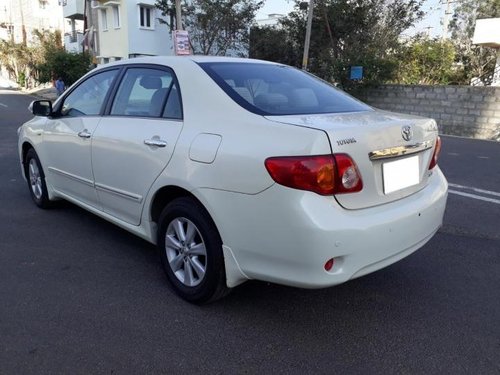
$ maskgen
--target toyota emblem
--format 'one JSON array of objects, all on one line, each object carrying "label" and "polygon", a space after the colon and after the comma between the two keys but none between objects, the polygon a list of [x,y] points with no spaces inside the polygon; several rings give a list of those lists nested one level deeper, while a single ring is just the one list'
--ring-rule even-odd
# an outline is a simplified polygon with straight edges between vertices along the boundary
[{"label": "toyota emblem", "polygon": [[412,139],[413,135],[412,127],[408,125],[402,127],[402,132],[401,130],[402,137],[405,141],[409,141]]}]

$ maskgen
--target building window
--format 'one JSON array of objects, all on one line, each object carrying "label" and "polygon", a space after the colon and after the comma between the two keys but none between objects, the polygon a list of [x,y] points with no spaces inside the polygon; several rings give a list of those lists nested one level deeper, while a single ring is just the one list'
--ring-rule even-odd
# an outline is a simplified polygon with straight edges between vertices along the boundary
[{"label": "building window", "polygon": [[108,30],[107,15],[107,9],[105,8],[100,10],[101,14],[102,26],[102,30],[104,31]]},{"label": "building window", "polygon": [[117,4],[117,6],[112,6],[113,11],[114,27],[115,28],[120,28],[121,24],[120,15],[120,8]]},{"label": "building window", "polygon": [[139,21],[140,27],[145,28],[150,28],[150,29],[154,28],[153,21],[153,8],[151,7],[140,5],[139,8]]},{"label": "building window", "polygon": [[39,0],[39,5],[40,9],[46,9],[47,4],[48,0]]}]

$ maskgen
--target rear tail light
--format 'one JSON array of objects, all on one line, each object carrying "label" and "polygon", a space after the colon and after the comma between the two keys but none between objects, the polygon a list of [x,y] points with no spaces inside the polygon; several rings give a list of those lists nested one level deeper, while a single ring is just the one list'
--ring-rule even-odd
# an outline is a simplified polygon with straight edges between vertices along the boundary
[{"label": "rear tail light", "polygon": [[274,181],[282,185],[292,188],[311,191],[321,195],[328,195],[357,192],[361,190],[363,186],[360,174],[354,161],[347,154],[335,154],[333,155],[303,156],[281,157],[273,157],[266,159],[265,164],[266,168]]},{"label": "rear tail light", "polygon": [[363,186],[361,176],[355,163],[347,154],[335,154],[334,157],[336,162],[337,178],[335,189],[335,194],[346,193],[351,193],[361,191]]},{"label": "rear tail light", "polygon": [[429,170],[433,169],[437,164],[439,156],[441,149],[441,138],[438,136],[436,140],[436,142],[432,158],[429,166]]}]

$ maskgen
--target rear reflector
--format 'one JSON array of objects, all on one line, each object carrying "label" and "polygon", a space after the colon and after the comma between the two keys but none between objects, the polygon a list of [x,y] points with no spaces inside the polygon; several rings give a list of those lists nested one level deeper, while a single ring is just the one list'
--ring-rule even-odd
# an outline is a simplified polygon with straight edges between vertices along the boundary
[{"label": "rear reflector", "polygon": [[336,154],[334,155],[302,156],[272,157],[265,160],[265,164],[266,168],[274,181],[280,184],[291,188],[311,191],[321,195],[328,195],[357,192],[363,188],[361,177],[354,161],[347,154]]},{"label": "rear reflector", "polygon": [[334,263],[334,258],[329,259],[326,263],[325,262],[324,268],[326,271],[330,271],[333,267]]},{"label": "rear reflector", "polygon": [[437,164],[439,156],[441,150],[441,146],[442,142],[440,137],[438,135],[436,141],[436,142],[432,158],[428,169],[430,170],[434,168]]}]

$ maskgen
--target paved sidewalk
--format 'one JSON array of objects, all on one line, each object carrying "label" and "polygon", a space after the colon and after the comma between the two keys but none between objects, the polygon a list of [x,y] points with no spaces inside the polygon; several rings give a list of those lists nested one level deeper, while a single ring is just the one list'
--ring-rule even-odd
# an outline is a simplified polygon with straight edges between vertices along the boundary
[{"label": "paved sidewalk", "polygon": [[54,87],[50,87],[48,88],[36,88],[38,89],[24,91],[24,92],[42,99],[47,99],[52,101],[56,100],[58,96],[57,95],[56,89]]}]

